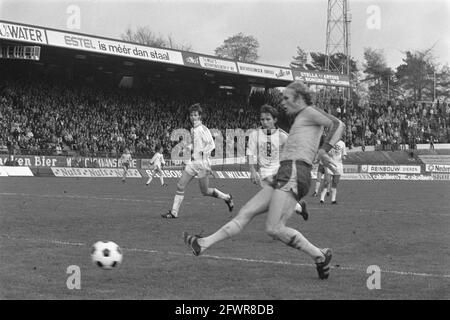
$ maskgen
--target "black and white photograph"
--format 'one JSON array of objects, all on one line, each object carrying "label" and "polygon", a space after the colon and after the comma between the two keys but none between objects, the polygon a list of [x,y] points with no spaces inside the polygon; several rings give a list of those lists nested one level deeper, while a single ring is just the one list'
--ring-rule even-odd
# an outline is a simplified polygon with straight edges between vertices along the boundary
[{"label": "black and white photograph", "polygon": [[161,319],[238,318],[247,316],[274,319],[287,318],[282,301],[300,302],[314,300],[450,300],[450,0],[207,0],[0,0],[0,300],[159,300]]}]

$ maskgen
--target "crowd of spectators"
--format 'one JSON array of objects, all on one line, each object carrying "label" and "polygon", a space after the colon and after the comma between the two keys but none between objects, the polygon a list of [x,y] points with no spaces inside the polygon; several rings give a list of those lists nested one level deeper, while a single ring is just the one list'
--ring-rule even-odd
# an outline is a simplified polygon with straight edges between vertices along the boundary
[{"label": "crowd of spectators", "polygon": [[204,121],[209,127],[220,129],[225,137],[225,128],[249,128],[257,125],[258,114],[255,109],[246,107],[245,99],[208,97],[200,101],[160,94],[156,92],[132,92],[128,89],[120,89],[67,85],[53,83],[30,81],[8,81],[0,84],[0,150],[18,154],[54,154],[58,155],[73,151],[82,156],[97,156],[101,155],[118,156],[127,146],[134,155],[145,155],[152,154],[156,145],[163,144],[166,154],[170,154],[172,148],[177,142],[171,141],[171,133],[177,128],[190,128],[187,110],[192,103],[200,102],[204,111]]},{"label": "crowd of spectators", "polygon": [[345,104],[342,99],[332,99],[328,106],[328,112],[330,112],[342,120],[346,125],[345,141],[347,146],[360,146],[364,147],[369,145],[374,146],[376,150],[396,150],[415,149],[418,144],[430,144],[430,148],[434,148],[434,143],[446,143],[450,142],[450,105],[447,103],[435,102],[437,103],[416,103],[400,101],[389,101],[385,103],[374,104],[372,103],[361,104],[351,103]]},{"label": "crowd of spectators", "polygon": [[[165,148],[165,153],[169,154],[177,141],[171,141],[171,133],[178,128],[189,128],[188,107],[193,103],[200,102],[204,110],[204,123],[210,128],[220,129],[225,138],[225,130],[238,128],[247,129],[256,127],[258,123],[258,107],[240,97],[206,97],[201,100],[194,100],[183,94],[162,93],[157,90],[134,91],[129,89],[101,88],[97,86],[73,85],[32,80],[25,81],[3,80],[0,83],[0,152],[18,154],[49,154],[60,155],[70,153],[85,156],[119,156],[126,146],[136,156],[152,155],[156,144],[162,144]],[[380,150],[398,150],[407,146],[412,149],[419,143],[449,142],[450,105],[446,104],[409,104],[398,102],[383,104],[344,104],[338,98],[324,105],[318,104],[341,119],[346,125],[345,142],[349,147],[373,145]]]}]

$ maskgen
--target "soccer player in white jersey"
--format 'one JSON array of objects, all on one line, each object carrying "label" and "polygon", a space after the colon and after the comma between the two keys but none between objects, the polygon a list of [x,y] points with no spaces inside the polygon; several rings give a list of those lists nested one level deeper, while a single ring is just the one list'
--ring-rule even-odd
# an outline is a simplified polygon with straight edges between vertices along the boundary
[{"label": "soccer player in white jersey", "polygon": [[[247,153],[252,182],[262,187],[272,183],[280,165],[279,159],[280,153],[284,146],[288,136],[286,132],[276,126],[278,118],[278,111],[272,106],[265,104],[260,109],[260,119],[261,127],[253,130],[249,136],[249,140]],[[305,201],[301,200],[296,206],[295,211],[302,216],[304,220],[308,220],[308,214]]]},{"label": "soccer player in white jersey", "polygon": [[[345,126],[339,119],[312,105],[311,91],[301,82],[296,80],[286,87],[283,93],[282,107],[287,114],[295,118],[289,132],[288,138],[280,157],[280,167],[272,185],[266,185],[240,209],[239,214],[213,234],[205,237],[183,233],[184,241],[196,256],[200,255],[213,244],[236,235],[257,215],[268,212],[266,220],[266,232],[275,239],[279,240],[289,246],[306,253],[313,259],[320,279],[327,279],[329,275],[330,264],[332,256],[331,250],[326,248],[320,249],[308,241],[298,230],[288,227],[286,223],[294,211],[296,203],[308,193],[311,185],[311,175],[312,165],[317,153],[324,166],[337,169],[328,152],[336,142],[340,139]],[[318,151],[319,143],[324,127],[328,128],[328,133],[323,145]]]},{"label": "soccer player in white jersey", "polygon": [[337,192],[337,186],[340,180],[341,175],[343,175],[343,165],[342,161],[345,160],[347,155],[345,141],[339,140],[333,147],[329,152],[330,156],[336,164],[337,169],[333,171],[326,167],[326,172],[325,176],[323,189],[321,193],[320,199],[320,203],[323,204],[325,199],[325,196],[327,192],[327,186],[331,185],[331,198],[332,204],[337,204],[336,198]]},{"label": "soccer player in white jersey", "polygon": [[132,157],[130,152],[128,148],[125,148],[125,149],[122,155],[121,154],[120,162],[121,160],[123,170],[124,170],[122,178],[122,182],[125,182],[126,176],[132,160]]},{"label": "soccer player in white jersey", "polygon": [[[324,186],[323,185],[322,181],[324,180],[325,176],[325,168],[321,162],[317,159],[316,159],[314,163],[318,163],[318,167],[316,176],[316,180],[315,185],[314,192],[312,196],[315,197],[316,197],[321,193],[322,189],[319,188]],[[319,148],[322,146],[325,136],[323,134],[320,140]],[[330,190],[328,190],[327,194],[328,196],[328,194]]]},{"label": "soccer player in white jersey", "polygon": [[188,146],[192,154],[191,159],[186,165],[182,174],[177,184],[177,190],[174,199],[172,209],[161,216],[164,218],[177,218],[179,213],[179,209],[184,198],[184,192],[186,187],[192,179],[196,176],[198,177],[200,189],[203,195],[223,199],[227,205],[230,212],[234,209],[233,199],[231,194],[226,194],[215,188],[209,188],[209,176],[211,172],[211,166],[210,153],[215,149],[215,144],[211,134],[208,128],[202,124],[201,118],[202,114],[202,109],[199,102],[189,107],[190,120],[193,126],[191,130],[192,143]]},{"label": "soccer player in white jersey", "polygon": [[166,186],[168,185],[164,183],[164,179],[162,170],[162,166],[166,165],[165,164],[165,161],[163,155],[163,148],[160,144],[155,147],[155,153],[151,160],[150,159],[150,163],[153,167],[152,171],[149,175],[149,178],[146,183],[147,187],[151,182],[154,176],[157,172],[159,174],[161,186]]}]

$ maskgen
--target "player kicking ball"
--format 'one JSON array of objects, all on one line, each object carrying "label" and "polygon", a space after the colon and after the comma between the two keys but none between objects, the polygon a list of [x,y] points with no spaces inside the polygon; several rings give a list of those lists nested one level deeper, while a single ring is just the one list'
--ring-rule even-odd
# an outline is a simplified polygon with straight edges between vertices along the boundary
[{"label": "player kicking ball", "polygon": [[335,170],[331,170],[327,167],[324,182],[320,197],[320,203],[323,204],[325,199],[325,195],[327,194],[327,187],[331,186],[331,198],[332,204],[337,204],[336,198],[337,194],[337,186],[339,183],[341,175],[343,175],[343,161],[347,157],[346,147],[345,143],[340,139],[329,152],[330,156],[338,168]]},{"label": "player kicking ball", "polygon": [[163,155],[163,148],[160,144],[155,147],[155,153],[151,160],[150,159],[150,164],[153,165],[153,168],[146,183],[147,187],[151,182],[153,178],[153,177],[156,173],[159,174],[160,178],[160,182],[162,187],[166,187],[168,185],[164,183],[164,179],[163,175],[162,168],[165,164],[165,161]]},{"label": "player kicking ball", "polygon": [[[289,133],[288,138],[280,157],[280,167],[272,184],[264,186],[258,193],[243,206],[236,217],[210,236],[204,237],[183,233],[184,241],[191,249],[196,256],[200,255],[213,244],[236,235],[257,215],[267,212],[265,228],[268,235],[295,249],[306,253],[313,259],[320,279],[327,279],[329,275],[329,268],[332,256],[331,249],[321,249],[312,244],[297,230],[286,226],[287,221],[293,213],[296,203],[308,194],[310,188],[312,164],[317,152],[319,158],[325,166],[334,168],[334,164],[328,152],[340,138],[345,126],[340,120],[318,108],[314,107],[309,89],[302,82],[296,81],[286,87],[283,93],[282,107],[287,115],[295,117]],[[318,150],[320,137],[325,126],[330,129],[322,147]]]},{"label": "player kicking ball", "polygon": [[161,216],[164,218],[170,219],[178,217],[180,207],[184,197],[185,189],[194,177],[198,177],[200,189],[203,195],[218,198],[224,200],[230,212],[234,209],[233,197],[229,194],[226,194],[215,188],[209,188],[209,176],[211,172],[211,166],[210,153],[215,149],[215,144],[211,134],[208,128],[202,124],[201,118],[202,114],[202,109],[199,103],[190,106],[189,110],[190,120],[192,124],[191,135],[193,143],[188,146],[192,153],[191,160],[187,162],[182,174],[177,184],[177,190],[174,199],[172,209]]},{"label": "player kicking ball", "polygon": [[[249,137],[247,153],[250,171],[250,178],[253,183],[262,187],[272,183],[280,165],[279,161],[280,157],[280,153],[286,143],[288,135],[284,130],[277,128],[276,124],[278,119],[278,111],[272,106],[265,104],[260,108],[260,120],[261,126],[252,132]],[[301,202],[296,204],[295,212],[303,217],[306,222],[309,215],[306,208],[306,202],[302,199]]]},{"label": "player kicking ball", "polygon": [[130,166],[132,159],[131,153],[130,152],[128,148],[125,148],[125,149],[122,155],[121,156],[120,160],[122,164],[123,171],[122,182],[125,183],[128,170]]}]

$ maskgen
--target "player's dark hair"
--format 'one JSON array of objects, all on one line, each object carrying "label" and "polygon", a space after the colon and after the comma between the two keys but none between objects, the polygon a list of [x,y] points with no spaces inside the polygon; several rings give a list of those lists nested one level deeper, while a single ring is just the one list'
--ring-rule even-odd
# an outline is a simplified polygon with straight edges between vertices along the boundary
[{"label": "player's dark hair", "polygon": [[271,114],[272,117],[278,119],[279,114],[277,109],[267,104],[263,104],[260,109],[260,113],[267,113]]},{"label": "player's dark hair", "polygon": [[196,103],[192,105],[189,108],[189,113],[190,115],[193,111],[194,113],[196,110],[201,117],[203,111],[202,110],[200,103]]},{"label": "player's dark hair", "polygon": [[155,152],[158,152],[162,147],[162,145],[158,144],[155,146]]},{"label": "player's dark hair", "polygon": [[302,97],[305,102],[308,106],[313,104],[312,99],[312,95],[310,90],[303,82],[299,81],[295,81],[291,83],[285,88],[289,88],[293,90],[294,90],[295,94],[294,95],[294,99],[296,99],[300,96]]}]

